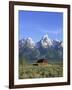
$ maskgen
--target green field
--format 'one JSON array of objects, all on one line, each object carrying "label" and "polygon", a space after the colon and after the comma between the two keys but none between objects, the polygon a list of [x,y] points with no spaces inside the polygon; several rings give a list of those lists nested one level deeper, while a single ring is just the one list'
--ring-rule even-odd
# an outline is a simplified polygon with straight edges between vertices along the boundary
[{"label": "green field", "polygon": [[57,77],[62,77],[63,75],[63,67],[62,63],[56,63],[52,64],[54,63],[50,63],[45,65],[39,64],[36,66],[32,64],[20,64],[19,67],[19,79],[23,79],[32,78],[44,78]]}]

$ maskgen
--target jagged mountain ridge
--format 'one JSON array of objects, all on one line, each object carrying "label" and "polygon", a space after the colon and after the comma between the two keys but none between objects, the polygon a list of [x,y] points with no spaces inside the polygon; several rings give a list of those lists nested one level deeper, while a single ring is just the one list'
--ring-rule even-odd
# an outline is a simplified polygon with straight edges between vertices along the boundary
[{"label": "jagged mountain ridge", "polygon": [[53,46],[54,47],[55,46],[59,46],[63,47],[63,42],[58,40],[52,40],[47,36],[49,35],[45,34],[40,41],[36,43],[33,41],[31,37],[29,37],[25,40],[26,39],[19,40],[19,47],[26,46],[29,48],[32,48],[40,46],[39,45],[39,43],[40,43],[43,48],[47,48]]},{"label": "jagged mountain ridge", "polygon": [[30,61],[34,61],[40,58],[45,58],[54,60],[55,59],[62,59],[63,57],[63,42],[58,40],[51,40],[46,33],[41,39],[41,40],[35,43],[32,39],[33,38],[29,37],[26,39],[19,40],[19,54],[20,58],[23,58],[21,59],[25,58]]}]

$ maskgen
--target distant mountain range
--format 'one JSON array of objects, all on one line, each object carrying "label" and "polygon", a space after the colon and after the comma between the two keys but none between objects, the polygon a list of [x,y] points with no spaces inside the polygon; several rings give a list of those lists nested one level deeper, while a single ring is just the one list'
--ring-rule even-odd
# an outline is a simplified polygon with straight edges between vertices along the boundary
[{"label": "distant mountain range", "polygon": [[58,40],[51,40],[46,33],[41,39],[41,40],[35,43],[31,37],[29,37],[26,39],[19,40],[19,58],[23,60],[24,59],[28,60],[28,62],[34,62],[39,59],[44,58],[45,58],[52,62],[55,61],[53,62],[57,61],[55,62],[60,62],[61,61],[62,63],[63,57],[63,42]]}]

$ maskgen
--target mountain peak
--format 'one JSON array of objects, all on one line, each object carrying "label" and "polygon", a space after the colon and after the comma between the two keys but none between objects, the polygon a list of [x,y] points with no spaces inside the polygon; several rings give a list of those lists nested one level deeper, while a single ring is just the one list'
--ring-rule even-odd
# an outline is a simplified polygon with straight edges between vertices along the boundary
[{"label": "mountain peak", "polygon": [[41,43],[44,48],[46,48],[52,45],[52,41],[51,40],[48,36],[48,34],[45,34],[42,38]]},{"label": "mountain peak", "polygon": [[43,40],[44,38],[48,39],[48,34],[47,33],[43,36]]},{"label": "mountain peak", "polygon": [[55,40],[50,39],[47,33],[41,38],[41,40],[40,41],[35,43],[32,39],[33,38],[29,37],[25,39],[20,40],[19,42],[19,46],[22,47],[35,48],[36,47],[37,48],[41,47],[40,46],[44,48],[53,47],[63,47],[63,42],[57,39]]},{"label": "mountain peak", "polygon": [[63,63],[62,59],[63,61],[62,57],[63,59],[63,41],[57,40],[53,40],[48,37],[48,34],[45,34],[40,40],[40,41],[34,43],[34,42],[31,37],[29,37],[25,39],[20,40],[19,43],[19,54],[21,55],[18,55],[22,58],[24,58],[23,61],[25,58],[30,62],[28,63],[32,62],[31,63],[37,62],[34,60],[37,60],[41,58],[46,58],[51,60],[51,63],[53,61],[54,62],[55,60],[55,63],[57,59],[57,62],[61,62],[62,61]]},{"label": "mountain peak", "polygon": [[26,40],[26,46],[30,48],[34,48],[35,44],[31,37],[28,37]]},{"label": "mountain peak", "polygon": [[27,40],[32,40],[32,38],[30,37],[28,37]]}]

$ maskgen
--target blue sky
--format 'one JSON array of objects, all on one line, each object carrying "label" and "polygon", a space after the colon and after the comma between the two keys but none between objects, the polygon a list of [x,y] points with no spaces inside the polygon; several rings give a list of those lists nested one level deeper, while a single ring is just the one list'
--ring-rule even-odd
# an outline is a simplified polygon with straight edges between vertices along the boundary
[{"label": "blue sky", "polygon": [[59,12],[49,12],[35,11],[24,11],[20,10],[19,13],[19,39],[21,39],[25,38],[26,40],[27,37],[31,37],[35,42],[39,41],[42,37],[43,36],[46,34],[48,34],[49,38],[53,39],[56,40],[54,39],[63,40],[63,13]]}]

